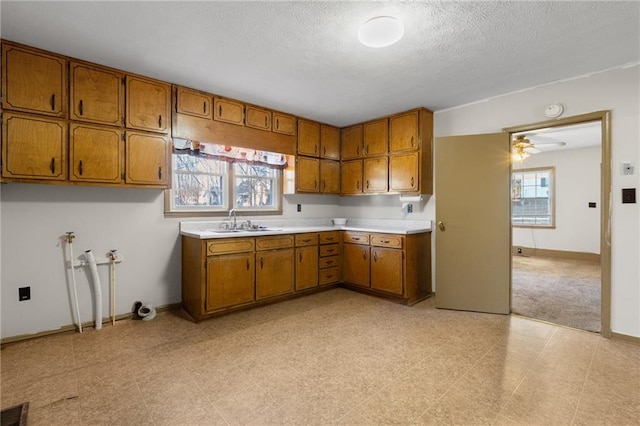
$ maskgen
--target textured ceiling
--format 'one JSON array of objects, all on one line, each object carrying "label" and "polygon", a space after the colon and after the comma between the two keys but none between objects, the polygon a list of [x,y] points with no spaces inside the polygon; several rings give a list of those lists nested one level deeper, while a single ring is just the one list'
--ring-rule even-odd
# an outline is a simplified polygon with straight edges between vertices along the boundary
[{"label": "textured ceiling", "polygon": [[[640,61],[640,2],[349,2],[133,2],[12,2],[3,0],[0,4],[2,38],[256,104],[341,126],[424,105],[435,111],[542,84]],[[358,25],[371,17],[390,13],[405,21],[405,36],[397,45],[379,49],[364,47],[357,42]]]}]

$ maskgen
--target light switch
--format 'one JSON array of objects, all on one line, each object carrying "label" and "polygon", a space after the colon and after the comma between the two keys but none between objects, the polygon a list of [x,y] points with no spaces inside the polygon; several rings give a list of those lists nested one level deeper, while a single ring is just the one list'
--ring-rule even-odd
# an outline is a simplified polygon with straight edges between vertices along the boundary
[{"label": "light switch", "polygon": [[622,203],[636,203],[636,188],[623,188],[622,191]]}]

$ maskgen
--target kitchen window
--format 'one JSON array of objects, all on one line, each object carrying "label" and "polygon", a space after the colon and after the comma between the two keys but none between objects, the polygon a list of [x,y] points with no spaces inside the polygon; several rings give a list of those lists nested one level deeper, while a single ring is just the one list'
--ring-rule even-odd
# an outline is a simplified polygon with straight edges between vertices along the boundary
[{"label": "kitchen window", "polygon": [[256,150],[181,140],[174,140],[172,159],[172,189],[165,192],[165,211],[166,215],[185,216],[227,214],[230,209],[254,214],[267,213],[273,214],[281,211],[282,199],[282,169],[287,166],[285,155]]},{"label": "kitchen window", "polygon": [[513,170],[512,174],[511,195],[512,211],[512,225],[515,227],[544,227],[551,228],[555,227],[555,209],[554,205],[555,201],[555,183],[554,179],[555,171],[553,167],[546,168],[526,169]]}]

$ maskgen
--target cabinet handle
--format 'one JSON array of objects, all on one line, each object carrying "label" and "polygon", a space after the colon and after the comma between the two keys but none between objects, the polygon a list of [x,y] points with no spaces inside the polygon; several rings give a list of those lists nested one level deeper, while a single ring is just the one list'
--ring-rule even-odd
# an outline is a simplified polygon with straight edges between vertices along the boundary
[{"label": "cabinet handle", "polygon": [[365,150],[365,154],[368,154],[369,152],[369,145],[366,145]]},{"label": "cabinet handle", "polygon": [[352,239],[355,241],[360,241],[360,237],[353,237]]},{"label": "cabinet handle", "polygon": [[411,145],[413,148],[414,144],[414,136],[412,136],[411,139]]},{"label": "cabinet handle", "polygon": [[388,240],[381,240],[382,243],[387,244],[391,242]]},{"label": "cabinet handle", "polygon": [[82,117],[83,113],[83,100],[80,100],[79,103],[79,113]]},{"label": "cabinet handle", "polygon": [[321,188],[324,192],[324,190],[326,187],[326,183],[323,179],[321,182]]},{"label": "cabinet handle", "polygon": [[356,189],[360,190],[360,182],[361,181],[357,180]]},{"label": "cabinet handle", "polygon": [[82,176],[83,174],[83,161],[81,160],[80,159],[78,167],[79,175]]},{"label": "cabinet handle", "polygon": [[49,167],[51,171],[52,174],[55,174],[55,158],[52,158],[50,162],[50,166]]},{"label": "cabinet handle", "polygon": [[414,184],[414,177],[411,177],[411,185],[413,188]]},{"label": "cabinet handle", "polygon": [[332,237],[327,237],[326,240],[328,241],[332,241],[335,239]]},{"label": "cabinet handle", "polygon": [[303,239],[300,241],[305,242],[309,242],[312,240],[310,239]]},{"label": "cabinet handle", "polygon": [[268,127],[268,120],[266,116],[265,115],[264,122],[264,126],[265,128]]},{"label": "cabinet handle", "polygon": [[328,248],[327,253],[331,253],[335,250],[333,249],[329,249]]},{"label": "cabinet handle", "polygon": [[359,156],[360,154],[360,148],[358,145],[356,148],[356,155]]},{"label": "cabinet handle", "polygon": [[276,129],[279,129],[279,120],[277,117],[276,122]]},{"label": "cabinet handle", "polygon": [[318,185],[317,179],[315,179],[314,182],[314,189],[316,189]]},{"label": "cabinet handle", "polygon": [[207,102],[205,101],[203,101],[203,114],[206,114],[206,110]]},{"label": "cabinet handle", "polygon": [[326,264],[329,265],[333,264],[333,262],[331,259],[330,261],[326,261]]},{"label": "cabinet handle", "polygon": [[326,147],[327,146],[323,147],[323,155],[327,156],[326,155]]},{"label": "cabinet handle", "polygon": [[219,105],[219,114],[218,114],[220,118],[222,115],[222,105]]},{"label": "cabinet handle", "polygon": [[299,263],[302,263],[302,252],[299,252]]},{"label": "cabinet handle", "polygon": [[162,128],[162,115],[159,115],[158,124],[159,128]]},{"label": "cabinet handle", "polygon": [[374,251],[373,258],[375,263],[376,261],[377,263],[377,251]]},{"label": "cabinet handle", "polygon": [[159,166],[158,171],[158,179],[161,180],[162,180],[162,168],[163,167]]},{"label": "cabinet handle", "polygon": [[367,180],[366,183],[366,187],[368,190],[370,185],[369,184],[369,180]]},{"label": "cabinet handle", "polygon": [[367,252],[363,250],[363,259],[366,260],[367,258],[366,253]]},{"label": "cabinet handle", "polygon": [[318,150],[317,144],[315,145],[314,146],[314,154],[316,154]]},{"label": "cabinet handle", "polygon": [[260,261],[260,268],[263,269],[263,259],[261,256]]}]

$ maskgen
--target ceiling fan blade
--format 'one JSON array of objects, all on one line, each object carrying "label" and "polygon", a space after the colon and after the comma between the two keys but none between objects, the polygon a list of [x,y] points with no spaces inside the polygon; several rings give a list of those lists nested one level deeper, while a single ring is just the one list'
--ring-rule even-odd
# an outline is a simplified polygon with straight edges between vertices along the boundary
[{"label": "ceiling fan blade", "polygon": [[536,154],[542,152],[541,150],[534,147],[535,146],[529,146],[531,147],[525,147],[523,151],[531,154]]}]

